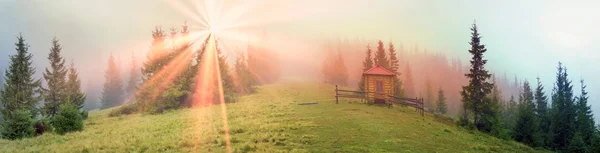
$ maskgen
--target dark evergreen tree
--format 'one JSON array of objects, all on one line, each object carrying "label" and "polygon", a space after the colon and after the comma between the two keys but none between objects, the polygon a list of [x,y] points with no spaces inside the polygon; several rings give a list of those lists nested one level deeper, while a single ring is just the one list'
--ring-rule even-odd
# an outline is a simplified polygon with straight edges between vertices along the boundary
[{"label": "dark evergreen tree", "polygon": [[592,144],[590,148],[589,147],[588,152],[592,152],[595,153],[600,152],[600,131],[599,126],[596,126],[594,129],[594,133],[592,135]]},{"label": "dark evergreen tree", "polygon": [[110,108],[112,107],[119,106],[123,101],[123,94],[124,94],[122,82],[118,68],[115,63],[114,56],[110,55],[112,56],[109,57],[107,70],[105,72],[105,82],[103,86],[102,96],[101,97],[102,109]]},{"label": "dark evergreen tree", "polygon": [[569,146],[569,140],[572,140],[574,135],[577,130],[575,126],[576,118],[576,111],[574,102],[573,93],[571,82],[568,78],[568,76],[566,68],[562,66],[562,63],[559,63],[556,83],[553,89],[552,97],[551,120],[550,132],[552,143],[552,148],[556,150],[567,150]]},{"label": "dark evergreen tree", "polygon": [[52,124],[55,128],[55,132],[62,135],[63,134],[70,132],[83,130],[83,118],[77,108],[73,103],[63,103],[59,108],[59,110],[54,118],[52,118]]},{"label": "dark evergreen tree", "polygon": [[581,85],[581,93],[579,97],[577,98],[576,109],[577,116],[576,117],[576,127],[578,132],[583,134],[581,136],[587,148],[592,145],[592,139],[593,134],[595,131],[595,123],[593,118],[593,114],[591,108],[587,103],[589,97],[587,96],[586,85],[585,86],[584,81],[583,79],[580,81]]},{"label": "dark evergreen tree", "polygon": [[52,47],[50,48],[50,52],[48,56],[48,60],[50,61],[50,68],[46,68],[46,69],[43,75],[47,83],[47,89],[44,89],[44,114],[51,118],[55,115],[58,110],[59,106],[66,101],[66,76],[68,71],[66,67],[64,58],[60,56],[62,48],[57,38],[52,39]]},{"label": "dark evergreen tree", "polygon": [[576,132],[571,140],[569,140],[569,144],[567,150],[567,152],[572,153],[583,153],[587,152],[587,147],[583,139],[582,134],[581,134],[578,132]]},{"label": "dark evergreen tree", "polygon": [[487,129],[491,129],[492,125],[484,124],[489,121],[481,121],[482,117],[490,114],[487,113],[493,113],[491,107],[492,104],[486,102],[484,98],[490,93],[492,88],[493,88],[493,84],[487,81],[491,76],[487,70],[485,70],[484,66],[488,61],[483,59],[483,55],[487,50],[484,45],[480,43],[481,36],[479,34],[476,24],[474,23],[471,29],[472,33],[470,45],[471,45],[471,49],[469,51],[473,56],[471,60],[471,68],[468,74],[464,74],[469,79],[469,83],[467,86],[463,86],[461,92],[463,104],[463,109],[465,109],[462,119],[462,125],[468,125],[469,118],[468,112],[473,112],[473,122],[478,129],[488,133]]},{"label": "dark evergreen tree", "polygon": [[536,111],[537,119],[539,124],[537,129],[539,130],[539,134],[541,142],[544,147],[550,147],[549,129],[550,125],[550,119],[548,106],[547,97],[544,92],[544,88],[540,81],[539,76],[537,79],[537,86],[534,97],[535,98],[536,106],[535,113]]},{"label": "dark evergreen tree", "polygon": [[[370,45],[367,45],[367,49],[365,59],[363,61],[363,67],[362,72],[365,72],[370,69],[374,67],[373,58],[371,57],[372,53],[372,51]],[[359,84],[359,90],[361,91],[365,91],[365,85],[364,87],[365,82],[364,81],[364,77],[361,72],[361,78]]]},{"label": "dark evergreen tree", "polygon": [[517,119],[514,131],[514,136],[513,136],[515,140],[521,142],[530,146],[534,147],[538,146],[539,142],[538,132],[537,128],[538,126],[537,121],[534,110],[536,105],[533,102],[533,94],[530,86],[528,82],[529,81],[525,81],[523,85],[523,91],[519,98],[520,102],[518,106]]},{"label": "dark evergreen tree", "polygon": [[86,100],[86,96],[84,92],[82,92],[81,87],[81,82],[79,78],[77,70],[74,65],[74,63],[71,63],[68,73],[68,79],[66,83],[66,89],[65,87],[66,93],[66,101],[71,101],[78,111],[79,110],[85,111],[83,108]]},{"label": "dark evergreen tree", "polygon": [[437,112],[441,114],[446,114],[448,109],[447,103],[446,102],[446,98],[444,94],[444,92],[441,87],[438,92],[438,96],[437,100],[436,111]]},{"label": "dark evergreen tree", "polygon": [[493,83],[493,87],[492,91],[490,95],[486,96],[488,100],[489,98],[490,104],[490,112],[488,115],[484,116],[485,120],[489,121],[492,125],[491,134],[499,138],[506,139],[510,139],[510,135],[508,135],[507,131],[504,126],[504,118],[503,110],[506,108],[503,108],[502,104],[504,104],[503,100],[502,99],[502,94],[497,82],[496,81],[496,77],[493,77],[492,81]]},{"label": "dark evergreen tree", "polygon": [[390,68],[390,66],[388,58],[386,56],[384,45],[382,41],[380,40],[379,39],[378,44],[377,51],[375,52],[375,56],[373,60],[376,67],[377,66],[381,66],[389,70]]},{"label": "dark evergreen tree", "polygon": [[130,95],[129,97],[133,97],[132,95],[135,95],[135,90],[136,92],[139,82],[140,76],[139,71],[137,67],[137,61],[135,55],[134,56],[132,52],[132,59],[130,69],[130,73],[129,78],[126,89],[128,95]]},{"label": "dark evergreen tree", "polygon": [[0,102],[2,105],[0,112],[2,113],[3,121],[2,127],[0,133],[4,138],[12,139],[16,139],[33,136],[34,132],[33,123],[33,117],[38,115],[36,105],[41,99],[41,81],[32,77],[35,73],[35,69],[32,65],[32,54],[28,53],[29,46],[21,35],[17,37],[18,40],[16,44],[15,42],[17,54],[10,56],[9,68],[5,71],[5,80],[3,90],[0,91]]}]

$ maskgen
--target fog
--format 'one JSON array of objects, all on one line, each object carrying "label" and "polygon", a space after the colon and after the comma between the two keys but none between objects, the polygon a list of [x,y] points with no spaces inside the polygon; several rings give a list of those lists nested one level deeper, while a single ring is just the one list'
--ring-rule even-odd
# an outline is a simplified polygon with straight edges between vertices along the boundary
[{"label": "fog", "polygon": [[[400,70],[405,70],[405,63],[410,63],[416,88],[421,91],[425,80],[430,79],[435,92],[439,86],[453,92],[461,86],[459,78],[450,82],[444,79],[452,68],[452,61],[461,59],[463,67],[468,66],[470,26],[475,19],[483,36],[482,43],[487,45],[488,51],[484,57],[490,61],[486,67],[496,74],[507,75],[510,81],[516,75],[533,83],[538,75],[545,86],[546,94],[550,94],[555,78],[557,64],[560,60],[566,65],[577,96],[579,92],[579,78],[587,81],[592,108],[597,116],[600,109],[600,103],[597,102],[600,90],[600,72],[593,66],[600,65],[598,49],[592,42],[599,42],[600,32],[596,27],[600,26],[600,20],[592,15],[600,13],[594,6],[599,6],[597,1],[579,1],[570,3],[539,1],[492,1],[486,2],[470,0],[452,1],[380,0],[374,1],[310,0],[298,1],[258,0],[250,1],[229,1],[218,1],[213,11],[223,18],[222,26],[231,26],[229,35],[220,36],[223,47],[230,63],[235,59],[235,53],[246,50],[248,44],[260,39],[263,45],[280,56],[282,77],[295,77],[318,80],[324,53],[323,42],[330,40],[340,40],[345,43],[344,51],[351,86],[355,85],[358,79],[366,45],[375,46],[377,40],[404,46],[405,53],[400,55],[401,63]],[[112,54],[116,56],[125,81],[132,53],[141,62],[145,58],[151,39],[151,31],[158,25],[167,31],[172,27],[177,27],[187,20],[193,30],[201,30],[202,13],[195,5],[196,1],[152,1],[140,0],[120,1],[116,0],[92,1],[63,0],[59,1],[29,0],[5,0],[0,3],[0,69],[6,69],[9,55],[15,54],[14,45],[17,35],[22,34],[29,44],[39,79],[44,68],[48,66],[47,56],[52,38],[57,37],[62,45],[63,55],[69,62],[73,61],[80,72],[83,88],[88,92],[89,98],[96,98],[103,82],[108,56]],[[433,57],[443,57],[448,64],[430,65]]]}]

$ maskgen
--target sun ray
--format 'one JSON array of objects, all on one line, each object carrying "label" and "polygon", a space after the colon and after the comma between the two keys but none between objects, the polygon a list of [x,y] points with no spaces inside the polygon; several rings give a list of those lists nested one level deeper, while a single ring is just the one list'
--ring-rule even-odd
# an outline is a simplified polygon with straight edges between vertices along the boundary
[{"label": "sun ray", "polygon": [[197,23],[207,27],[208,26],[208,22],[202,18],[198,17],[197,14],[192,11],[180,2],[181,1],[175,0],[168,0],[168,3],[172,6],[178,10],[183,14],[188,17],[192,19],[192,21],[197,22]]},{"label": "sun ray", "polygon": [[[183,59],[189,59],[193,53],[194,52],[185,52],[178,55],[163,68],[161,69],[150,78],[141,85],[136,92],[137,93],[138,93],[158,84],[158,88],[161,88],[173,82],[172,78],[181,71],[186,67],[184,66],[186,62],[180,62],[183,61],[188,61]],[[193,32],[189,34],[189,36],[190,40],[194,40],[190,42],[195,42],[196,39],[202,37],[203,32]],[[137,94],[132,94],[126,99],[131,99]],[[151,97],[157,96],[155,95],[151,95]],[[165,80],[165,75],[167,75],[166,79]],[[183,38],[186,39],[188,38]]]}]

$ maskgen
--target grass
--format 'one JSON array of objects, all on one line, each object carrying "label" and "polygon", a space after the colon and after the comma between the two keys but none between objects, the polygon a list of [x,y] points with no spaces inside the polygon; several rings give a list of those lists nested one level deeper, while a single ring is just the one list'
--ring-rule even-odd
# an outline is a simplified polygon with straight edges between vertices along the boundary
[{"label": "grass", "polygon": [[[395,107],[390,109],[382,106],[370,106],[353,99],[340,99],[340,104],[335,104],[333,86],[300,82],[287,82],[283,83],[261,86],[256,94],[240,97],[239,102],[226,104],[231,146],[232,152],[544,152],[544,150],[536,150],[519,143],[499,139],[477,132],[467,130],[457,127],[451,123],[440,121],[429,115],[422,117],[413,109],[406,107]],[[38,137],[12,141],[0,139],[0,151],[5,152],[226,152],[226,147],[221,104],[207,107],[169,111],[159,115],[134,114],[108,118],[110,110],[92,111],[85,123],[84,131],[60,135],[48,133]],[[302,102],[319,102],[314,105],[296,105]]]}]

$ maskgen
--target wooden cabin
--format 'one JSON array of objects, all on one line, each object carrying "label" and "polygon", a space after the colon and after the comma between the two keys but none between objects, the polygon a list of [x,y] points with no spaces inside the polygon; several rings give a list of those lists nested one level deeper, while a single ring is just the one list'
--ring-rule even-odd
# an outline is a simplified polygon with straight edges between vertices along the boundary
[{"label": "wooden cabin", "polygon": [[373,102],[376,104],[381,104],[385,102],[389,95],[394,95],[394,78],[396,75],[395,73],[380,66],[376,66],[364,72],[363,71],[365,91],[368,92],[366,96],[368,102]]}]

